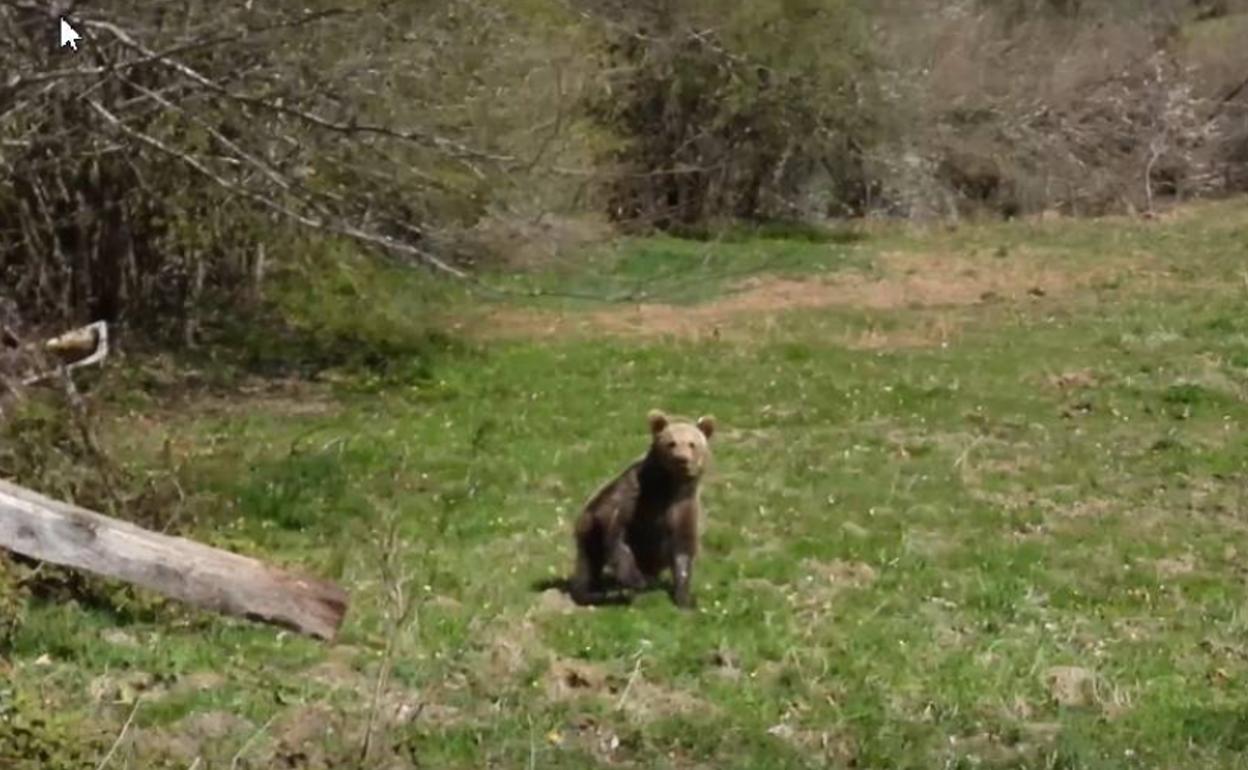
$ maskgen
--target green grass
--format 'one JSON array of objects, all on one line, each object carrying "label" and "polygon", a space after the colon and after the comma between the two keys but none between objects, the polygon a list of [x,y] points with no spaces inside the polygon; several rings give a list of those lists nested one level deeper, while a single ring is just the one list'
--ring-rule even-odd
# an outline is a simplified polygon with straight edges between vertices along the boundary
[{"label": "green grass", "polygon": [[[790,312],[751,339],[729,342],[589,338],[477,343],[442,348],[415,374],[372,389],[320,392],[324,408],[295,410],[299,400],[243,400],[226,410],[161,410],[157,427],[135,432],[127,415],[113,415],[108,443],[138,467],[153,466],[166,435],[181,454],[200,538],[333,576],[354,591],[339,649],[144,598],[134,610],[33,601],[13,643],[11,685],[35,693],[85,727],[103,720],[115,729],[93,744],[105,749],[130,708],[82,697],[100,677],[141,670],[156,679],[136,717],[135,766],[187,767],[193,756],[157,752],[152,735],[187,729],[192,714],[229,711],[257,726],[278,719],[247,751],[255,766],[268,766],[297,721],[329,708],[337,732],[320,731],[302,766],[355,755],[387,629],[378,544],[385,516],[399,520],[419,613],[397,639],[392,695],[426,704],[421,716],[388,729],[382,751],[398,765],[442,767],[869,767],[1231,768],[1245,766],[1248,695],[1245,489],[1248,482],[1248,287],[1241,277],[1248,219],[1242,201],[1199,207],[1170,223],[1093,222],[987,225],[947,232],[881,231],[855,243],[755,239],[712,245],[666,239],[625,242],[617,252],[523,278],[529,285],[611,293],[648,285],[667,302],[714,295],[736,274],[874,270],[886,250],[919,262],[933,252],[1025,260],[1075,272],[1117,257],[1143,266],[1121,282],[1028,301],[870,311],[846,307]],[[570,522],[584,496],[645,447],[644,414],[651,406],[719,418],[703,554],[694,571],[701,611],[682,615],[661,593],[643,596],[631,607],[572,612],[531,585],[570,568]],[[960,325],[946,346],[851,349],[840,343],[848,329],[916,327],[937,313],[955,315]],[[1058,665],[1086,668],[1097,681],[1083,703],[1056,703],[1044,675]],[[251,732],[234,732],[193,748],[226,767]],[[566,698],[550,674],[570,666],[590,680]],[[204,671],[221,677],[209,692],[178,689],[177,683]],[[1087,370],[1095,379],[1059,389],[1049,376]],[[103,641],[118,627],[134,644]]]},{"label": "green grass", "polygon": [[821,231],[762,228],[755,230],[735,230],[710,238],[698,239],[663,236],[625,238],[594,249],[576,259],[564,261],[539,272],[487,276],[490,286],[530,296],[530,302],[552,301],[574,308],[589,302],[639,301],[692,304],[716,297],[741,280],[756,275],[807,275],[868,266],[860,236],[851,231]]}]

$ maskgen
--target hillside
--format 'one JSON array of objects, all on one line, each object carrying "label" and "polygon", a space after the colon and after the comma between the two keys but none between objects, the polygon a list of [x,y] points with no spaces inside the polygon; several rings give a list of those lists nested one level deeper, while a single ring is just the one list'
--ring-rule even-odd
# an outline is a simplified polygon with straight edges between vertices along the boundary
[{"label": "hillside", "polygon": [[[527,276],[531,285],[645,284],[648,300],[618,304],[563,297],[455,302],[440,311],[459,340],[381,378],[346,373],[316,381],[170,382],[152,362],[115,368],[93,385],[101,440],[140,494],[125,510],[212,542],[340,580],[354,595],[343,637],[332,646],[197,612],[113,585],[9,565],[32,593],[6,631],[0,755],[13,767],[92,767],[120,734],[113,767],[355,767],[370,714],[376,716],[369,767],[933,767],[1233,767],[1240,757],[1242,556],[1248,349],[1243,308],[1243,200],[1181,209],[1160,221],[1026,222],[935,230],[891,226],[841,242],[764,238],[688,247],[646,238]],[[623,608],[576,609],[558,590],[534,587],[571,569],[570,517],[596,485],[644,447],[646,408],[718,416],[697,613],[682,615],[660,591]],[[9,427],[5,472],[37,459],[48,423],[30,420]],[[89,494],[90,463],[43,455],[43,487]],[[380,282],[366,313],[384,313],[422,290],[403,278]]]}]

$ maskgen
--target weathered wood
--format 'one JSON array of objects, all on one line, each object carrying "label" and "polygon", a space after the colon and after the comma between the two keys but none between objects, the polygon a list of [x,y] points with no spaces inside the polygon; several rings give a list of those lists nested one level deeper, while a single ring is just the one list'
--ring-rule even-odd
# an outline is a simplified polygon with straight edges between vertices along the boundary
[{"label": "weathered wood", "polygon": [[164,535],[41,495],[0,479],[0,547],[32,558],[115,578],[206,609],[280,626],[326,640],[333,640],[347,610],[348,595],[334,583],[289,573],[248,557],[217,549],[183,538]]}]

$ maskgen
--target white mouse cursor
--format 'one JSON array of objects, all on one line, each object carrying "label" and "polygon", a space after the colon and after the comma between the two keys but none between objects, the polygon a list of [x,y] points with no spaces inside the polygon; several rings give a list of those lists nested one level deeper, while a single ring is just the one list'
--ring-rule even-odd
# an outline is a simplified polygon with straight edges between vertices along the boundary
[{"label": "white mouse cursor", "polygon": [[82,39],[81,35],[62,17],[60,20],[60,47],[70,46],[76,52],[78,41]]}]

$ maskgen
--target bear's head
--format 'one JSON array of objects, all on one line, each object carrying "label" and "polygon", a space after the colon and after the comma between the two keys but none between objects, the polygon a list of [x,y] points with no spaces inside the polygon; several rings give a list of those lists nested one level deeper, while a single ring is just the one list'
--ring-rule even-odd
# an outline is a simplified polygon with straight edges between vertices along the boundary
[{"label": "bear's head", "polygon": [[715,429],[714,417],[707,416],[699,417],[696,423],[670,420],[667,415],[656,409],[649,412],[648,421],[652,437],[652,452],[665,468],[680,478],[697,479],[703,474],[710,458],[709,440]]}]

